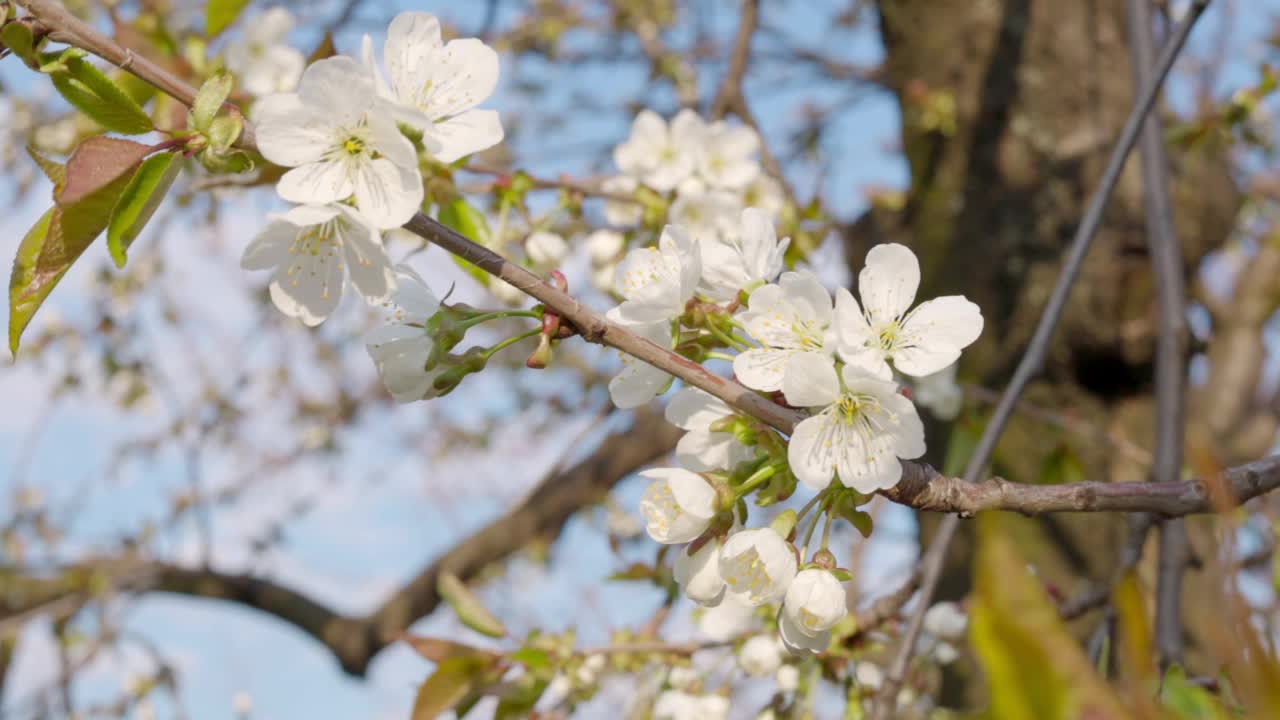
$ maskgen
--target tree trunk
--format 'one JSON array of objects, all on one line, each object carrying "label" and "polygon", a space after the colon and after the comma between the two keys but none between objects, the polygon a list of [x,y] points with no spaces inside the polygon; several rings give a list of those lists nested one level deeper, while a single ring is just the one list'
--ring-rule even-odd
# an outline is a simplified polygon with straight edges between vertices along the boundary
[{"label": "tree trunk", "polygon": [[[1061,259],[1133,101],[1123,1],[992,0],[945,4],[928,0],[882,0],[879,5],[887,78],[901,105],[903,146],[910,166],[911,186],[901,212],[878,210],[847,237],[848,260],[854,269],[862,266],[868,242],[891,240],[914,247],[922,261],[921,297],[962,293],[981,306],[986,322],[984,334],[961,363],[961,380],[1003,389],[1026,344],[1054,283]],[[1093,424],[1148,449],[1154,433],[1152,388],[1155,315],[1152,275],[1144,230],[1141,178],[1135,154],[1111,203],[1054,339],[1044,374],[1025,393],[1029,402]],[[1125,534],[1125,518],[1081,515],[1017,522],[1020,546],[1046,583],[1066,597],[1111,575]],[[1228,235],[1239,201],[1225,156],[1170,148],[1176,221],[1187,275]],[[1103,443],[1062,434],[1038,421],[1016,417],[996,451],[993,471],[1012,481],[1039,483],[1046,469],[1078,466],[1089,479],[1145,481],[1146,467]],[[953,545],[939,591],[940,598],[961,599],[969,590],[972,537],[966,529]],[[934,422],[929,428],[931,462],[942,462],[950,429]],[[952,674],[943,700],[954,704],[976,684],[959,682]],[[927,547],[941,517],[920,514],[921,542]],[[1082,637],[1096,627],[1097,615],[1076,622]]]}]

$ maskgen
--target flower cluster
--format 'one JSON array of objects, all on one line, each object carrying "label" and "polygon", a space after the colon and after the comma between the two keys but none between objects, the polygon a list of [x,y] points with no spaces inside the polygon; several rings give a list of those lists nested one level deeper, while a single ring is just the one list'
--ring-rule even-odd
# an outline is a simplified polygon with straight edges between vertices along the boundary
[{"label": "flower cluster", "polygon": [[[248,247],[241,264],[248,269],[274,269],[269,292],[279,310],[310,325],[321,323],[337,305],[348,282],[372,305],[387,301],[397,282],[382,242],[381,231],[404,225],[421,207],[424,195],[420,161],[423,155],[445,164],[499,143],[504,135],[496,111],[475,108],[491,94],[499,77],[497,53],[475,38],[442,42],[439,21],[424,12],[404,12],[391,21],[383,51],[387,67],[386,77],[376,64],[371,40],[365,36],[363,63],[342,55],[317,61],[303,71],[295,91],[267,94],[253,106],[259,150],[268,161],[288,169],[276,186],[280,197],[298,206],[276,218]],[[276,45],[288,26],[288,17],[269,13],[243,46],[229,49],[228,65],[241,67],[251,92],[282,88],[280,67],[267,67],[260,82],[256,73],[263,65],[292,63]],[[250,58],[264,56],[256,67]]]},{"label": "flower cluster", "polygon": [[[780,602],[777,624],[782,644],[794,651],[821,652],[828,646],[833,628],[846,616],[845,572],[826,546],[832,518],[843,517],[858,525],[870,520],[856,506],[900,481],[903,461],[925,453],[924,428],[914,404],[902,391],[894,375],[910,377],[937,408],[954,412],[954,365],[962,350],[977,338],[984,324],[978,307],[960,296],[944,297],[913,305],[921,274],[915,255],[903,245],[889,244],[873,247],[858,278],[859,299],[843,288],[833,297],[811,272],[783,270],[782,248],[767,214],[749,208],[739,215],[734,256],[709,260],[699,229],[673,224],[664,229],[656,247],[631,249],[620,263],[616,291],[623,301],[608,313],[608,319],[696,361],[729,360],[736,378],[747,387],[809,413],[786,439],[701,390],[684,388],[667,404],[666,419],[686,431],[676,450],[678,466],[641,472],[651,482],[639,504],[649,535],[659,543],[685,546],[677,554],[672,574],[690,600],[710,608],[729,602],[750,607]],[[638,407],[665,391],[672,378],[652,367],[624,357],[624,368],[610,383],[611,396],[618,407]],[[747,527],[746,497],[756,491],[761,506],[785,499],[799,482],[819,494],[801,513],[786,511],[768,527]],[[684,166],[654,162],[646,169],[648,182],[666,182]],[[828,517],[820,546],[809,555],[811,540],[822,514]],[[678,142],[691,126],[674,122],[667,141]],[[794,543],[805,513],[814,508],[803,543]]]}]

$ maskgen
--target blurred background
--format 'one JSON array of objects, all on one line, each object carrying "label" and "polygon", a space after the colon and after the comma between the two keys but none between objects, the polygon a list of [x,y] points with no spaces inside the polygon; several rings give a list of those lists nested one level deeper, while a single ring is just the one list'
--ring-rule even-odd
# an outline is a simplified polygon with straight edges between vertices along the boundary
[{"label": "blurred background", "polygon": [[[610,577],[655,562],[657,547],[641,534],[636,471],[667,456],[678,437],[656,410],[614,411],[605,388],[618,358],[584,343],[564,343],[551,370],[529,371],[516,351],[442,400],[397,406],[383,390],[359,338],[385,314],[352,297],[315,330],[280,315],[265,297],[266,276],[239,270],[242,250],[281,205],[272,189],[191,172],[134,247],[128,268],[117,271],[99,245],[74,266],[29,328],[20,354],[0,368],[0,717],[406,718],[429,663],[393,638],[403,630],[485,644],[434,596],[442,568],[466,578],[514,634],[574,629],[581,646],[604,644],[617,629],[645,627],[670,600],[658,583]],[[450,36],[480,37],[500,51],[503,78],[488,106],[500,110],[508,140],[438,182],[453,182],[475,206],[491,211],[501,179],[520,169],[549,186],[532,192],[505,249],[515,257],[529,229],[552,229],[571,242],[563,267],[572,290],[600,310],[609,307],[581,238],[608,223],[601,198],[562,193],[561,184],[595,187],[618,172],[610,157],[642,107],[670,118],[682,105],[759,126],[766,170],[782,172],[779,234],[793,237],[795,263],[814,269],[831,288],[848,284],[871,244],[903,241],[923,258],[922,297],[961,292],[982,306],[988,329],[959,369],[966,400],[958,419],[928,422],[930,461],[942,468],[973,439],[1029,336],[1070,236],[1133,98],[1123,2],[762,0],[739,107],[717,99],[742,15],[737,0],[540,0],[252,2],[236,24],[204,46],[202,3],[85,1],[66,3],[93,24],[195,73],[249,37],[269,7],[287,7],[294,23],[283,40],[307,55],[328,45],[358,58],[363,34],[380,46],[389,19],[405,8],[437,13]],[[1275,103],[1262,69],[1280,58],[1280,1],[1218,0],[1198,25],[1161,105],[1173,165],[1175,218],[1191,290],[1188,464],[1195,470],[1235,464],[1271,453],[1277,432],[1280,277],[1279,175],[1274,162]],[[995,470],[1014,482],[1142,481],[1150,463],[1155,316],[1137,161],[1127,171],[1056,339],[1047,369],[996,454]],[[0,61],[0,254],[7,259],[48,203],[47,183],[23,147],[59,156],[97,129],[14,57]],[[1112,572],[1124,519],[1061,517],[1019,523],[1019,541],[1044,580],[1065,597]],[[877,500],[875,537],[839,539],[857,572],[855,606],[897,588],[939,520]],[[452,299],[491,308],[506,301],[436,249],[395,230],[386,246]],[[1249,560],[1238,575],[1263,622],[1270,623],[1273,503],[1257,503],[1231,527]],[[1212,591],[1190,573],[1186,623],[1191,644],[1214,627]],[[944,598],[962,599],[968,589],[970,545],[961,537],[941,587]],[[578,717],[612,716],[636,688],[606,684]],[[705,634],[681,599],[661,621],[664,638]],[[971,689],[964,659],[935,686],[940,701],[959,704]],[[1192,546],[1210,554],[1223,527],[1192,523]],[[1160,28],[1187,3],[1154,2]],[[1085,637],[1099,621],[1088,613],[1076,622]]]}]

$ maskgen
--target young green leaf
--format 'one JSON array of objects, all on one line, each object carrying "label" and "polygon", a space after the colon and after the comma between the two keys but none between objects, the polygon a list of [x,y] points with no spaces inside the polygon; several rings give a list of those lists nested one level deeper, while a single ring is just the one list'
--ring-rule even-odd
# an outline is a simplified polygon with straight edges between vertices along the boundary
[{"label": "young green leaf", "polygon": [[45,243],[56,208],[50,208],[35,224],[28,232],[19,245],[11,273],[9,297],[10,301],[9,346],[12,354],[16,355],[19,345],[20,337],[45,296],[33,296],[25,294],[27,288],[34,283],[37,262],[42,248]]},{"label": "young green leaf", "polygon": [[0,41],[15,55],[21,59],[29,66],[37,66],[34,36],[29,26],[21,22],[9,22],[0,29]]},{"label": "young green leaf", "polygon": [[127,250],[145,226],[161,203],[181,170],[182,165],[176,153],[162,152],[154,155],[144,161],[125,188],[112,213],[108,227],[108,248],[117,267],[124,268],[127,257]]},{"label": "young green leaf", "polygon": [[490,651],[445,639],[407,634],[402,638],[409,646],[426,659],[438,664],[455,657],[472,656],[485,658],[495,661],[501,656]]},{"label": "young green leaf", "polygon": [[433,720],[461,702],[481,684],[482,676],[492,663],[476,656],[463,656],[447,659],[438,664],[435,671],[419,688],[412,713],[413,720]]},{"label": "young green leaf", "polygon": [[191,129],[201,132],[207,132],[229,94],[232,88],[233,77],[225,72],[218,72],[204,82],[198,92],[190,113],[189,122]]},{"label": "young green leaf", "polygon": [[219,34],[234,22],[241,12],[248,4],[250,0],[209,0],[206,11],[206,36],[211,39]]},{"label": "young green leaf", "polygon": [[29,155],[37,164],[45,175],[54,185],[54,194],[55,198],[61,193],[66,181],[66,166],[47,158],[32,146],[28,146],[27,150]]},{"label": "young green leaf", "polygon": [[214,119],[208,130],[209,147],[220,153],[227,152],[239,137],[243,129],[243,122],[239,116],[232,115]]},{"label": "young green leaf", "polygon": [[507,632],[502,623],[485,608],[477,597],[452,573],[444,573],[437,582],[437,591],[449,604],[465,625],[478,632],[493,637],[504,637]]},{"label": "young green leaf", "polygon": [[62,68],[52,72],[51,78],[55,87],[68,102],[107,130],[127,134],[143,134],[155,129],[151,119],[132,98],[101,71],[82,58],[64,55],[61,64]]},{"label": "young green leaf", "polygon": [[[484,214],[460,198],[441,205],[438,217],[439,222],[455,230],[478,243],[488,247],[491,240],[491,232]],[[470,275],[483,285],[488,285],[489,282],[501,282],[497,280],[491,280],[489,274],[457,255],[452,255],[455,262]]]}]

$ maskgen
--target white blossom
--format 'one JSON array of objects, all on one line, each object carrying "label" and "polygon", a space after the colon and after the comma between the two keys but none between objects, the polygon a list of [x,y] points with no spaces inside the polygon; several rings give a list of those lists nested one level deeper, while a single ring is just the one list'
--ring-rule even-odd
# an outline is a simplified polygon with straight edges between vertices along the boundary
[{"label": "white blossom", "polygon": [[755,156],[760,146],[760,138],[752,128],[740,126],[731,126],[723,121],[716,121],[707,128],[702,149],[697,158],[699,175],[709,184],[714,187],[738,190],[748,186],[760,173],[760,166]]},{"label": "white blossom", "polygon": [[732,468],[739,463],[751,459],[754,454],[753,449],[743,446],[732,433],[712,431],[711,426],[716,422],[734,415],[734,410],[721,400],[697,388],[687,387],[675,394],[666,408],[665,417],[671,423],[687,431],[677,444],[675,457],[683,467],[699,472]]},{"label": "white blossom", "polygon": [[622,253],[626,245],[625,237],[619,232],[608,229],[598,229],[588,235],[585,242],[592,265],[598,267],[614,263]]},{"label": "white blossom", "polygon": [[537,266],[553,266],[559,264],[568,253],[568,246],[565,240],[559,234],[543,231],[539,231],[531,234],[525,241],[525,249],[531,261]]},{"label": "white blossom", "polygon": [[771,217],[776,217],[782,210],[784,206],[784,198],[782,186],[774,177],[761,172],[742,192],[742,202],[745,207],[757,208],[764,211]]},{"label": "white blossom", "polygon": [[397,227],[405,223],[419,208],[424,194],[413,144],[400,133],[392,116],[375,108],[375,93],[366,73],[350,58],[336,57],[316,62],[305,70],[297,92],[271,95],[261,99],[255,109],[258,147],[266,160],[291,169],[282,176],[276,187],[281,197],[292,202],[318,204],[342,201],[354,195],[358,208],[379,228]]},{"label": "white blossom", "polygon": [[955,661],[959,656],[959,652],[952,643],[944,642],[939,642],[932,653],[936,661],[942,665],[948,665]]},{"label": "white blossom", "polygon": [[840,355],[846,362],[858,365],[884,379],[892,378],[889,359],[899,372],[917,377],[938,372],[957,360],[962,349],[976,340],[983,328],[983,319],[978,306],[961,296],[946,296],[931,300],[911,309],[920,280],[919,262],[912,251],[899,244],[883,244],[872,248],[857,281],[862,301],[861,307],[847,290],[841,290],[837,297],[836,321]]},{"label": "white blossom", "polygon": [[677,198],[670,206],[668,216],[671,222],[683,227],[701,242],[705,243],[721,239],[734,231],[734,225],[742,209],[741,201],[734,194],[720,190],[706,190],[701,188],[701,184],[696,182],[687,182],[682,184]]},{"label": "white blossom", "polygon": [[927,409],[937,418],[944,421],[954,420],[958,416],[963,404],[963,390],[956,380],[957,363],[953,363],[940,371],[918,378],[913,384],[913,398],[916,404]]},{"label": "white blossom", "polygon": [[871,690],[877,690],[881,687],[884,677],[883,671],[879,666],[872,662],[866,660],[857,662],[854,673],[857,683],[860,688]]},{"label": "white blossom", "polygon": [[500,301],[507,305],[512,306],[519,305],[527,301],[529,296],[514,286],[502,279],[490,276],[487,287],[491,294]]},{"label": "white blossom", "polygon": [[784,648],[780,644],[778,638],[772,634],[762,634],[751,637],[744,642],[737,655],[738,664],[748,676],[764,676],[774,673],[782,664]]},{"label": "white blossom", "polygon": [[608,318],[617,323],[629,325],[647,324],[671,320],[683,314],[687,303],[694,295],[702,272],[698,244],[682,227],[668,224],[661,234],[657,248],[647,247],[634,249],[627,253],[619,267],[616,290],[624,299],[623,303],[609,311]]},{"label": "white blossom", "polygon": [[798,423],[791,437],[788,449],[788,461],[797,478],[815,491],[825,488],[836,475],[845,486],[867,494],[896,485],[903,471],[899,459],[919,458],[925,451],[923,426],[913,404],[898,392],[894,383],[879,379],[850,364],[842,369],[843,382],[829,362],[813,354],[803,354],[792,360],[783,391],[791,405],[816,409],[818,413]]},{"label": "white blossom", "polygon": [[605,669],[606,663],[606,659],[604,655],[598,653],[587,656],[577,670],[575,674],[575,678],[580,686],[592,686],[598,681],[600,673]]},{"label": "white blossom", "polygon": [[687,690],[692,687],[697,682],[699,677],[697,672],[692,668],[684,666],[677,666],[670,669],[667,676],[667,682],[673,688],[677,690]]},{"label": "white blossom", "polygon": [[647,110],[640,111],[633,123],[630,137],[614,149],[614,162],[624,174],[632,176],[659,192],[668,192],[694,173],[707,131],[704,121],[692,110],[684,109],[673,118],[670,125],[654,112]]},{"label": "white blossom", "polygon": [[794,548],[773,529],[768,527],[741,531],[730,536],[721,550],[719,561],[719,570],[726,583],[728,591],[747,603],[756,606],[780,598],[797,572],[797,560]]},{"label": "white blossom", "polygon": [[770,216],[759,209],[747,208],[742,211],[736,231],[718,240],[700,241],[701,259],[703,272],[700,290],[713,300],[726,301],[733,299],[741,289],[748,289],[774,280],[784,268],[784,255],[789,244],[789,238],[778,241]]},{"label": "white blossom", "polygon": [[673,564],[673,577],[688,598],[696,603],[705,607],[714,607],[722,602],[725,592],[725,582],[719,573],[718,562],[719,554],[722,544],[718,539],[712,538],[690,556],[687,548],[680,548]]},{"label": "white blossom", "polygon": [[640,503],[640,510],[647,522],[646,528],[650,536],[659,543],[668,544],[686,543],[696,538],[706,530],[718,510],[718,500],[716,491],[704,477],[682,468],[655,468],[640,472],[641,476],[654,481],[645,491]]},{"label": "white blossom", "polygon": [[698,696],[679,690],[669,690],[660,695],[654,705],[652,716],[655,720],[722,720],[727,717],[729,703],[727,698],[717,695],[708,695]]},{"label": "white blossom", "polygon": [[228,45],[225,55],[225,64],[240,80],[240,86],[251,95],[259,96],[294,91],[306,65],[306,59],[302,52],[287,43],[287,36],[294,24],[294,18],[286,8],[277,6],[269,9],[247,23],[244,38]]},{"label": "white blossom", "polygon": [[428,319],[439,310],[440,302],[417,273],[407,266],[399,264],[396,268],[397,287],[392,296],[396,309],[393,322],[370,332],[365,339],[367,349],[385,386],[397,401],[403,403],[436,397],[432,384],[441,371],[441,366],[428,370],[426,366],[434,342],[425,328]]},{"label": "white blossom", "polygon": [[698,619],[697,625],[700,632],[710,640],[717,642],[726,642],[748,630],[754,625],[755,615],[754,606],[746,602],[743,596],[733,593],[726,593],[721,603],[705,610]]},{"label": "white blossom", "polygon": [[782,616],[790,620],[794,627],[804,634],[815,637],[831,628],[847,614],[845,588],[830,571],[811,567],[798,573],[787,589],[782,609]]},{"label": "white blossom", "polygon": [[[612,402],[620,409],[632,409],[647,403],[667,390],[673,378],[667,373],[626,353],[618,352],[623,367],[620,372],[610,380],[608,388]],[[670,348],[674,346],[670,322],[661,322],[627,326],[631,332],[662,347]]]},{"label": "white blossom", "polygon": [[241,267],[247,270],[275,270],[268,289],[273,302],[280,311],[311,326],[319,324],[337,307],[349,278],[356,290],[370,303],[384,302],[396,286],[396,278],[383,246],[379,232],[363,214],[348,205],[299,205],[280,215],[272,215],[272,222],[247,246],[241,259]]},{"label": "white blossom", "polygon": [[791,653],[800,654],[806,652],[815,654],[825,651],[830,643],[831,630],[824,631],[815,635],[810,635],[802,631],[791,617],[782,612],[778,619],[779,636],[785,646]]},{"label": "white blossom", "polygon": [[592,268],[590,278],[593,287],[605,293],[613,293],[615,289],[617,277],[617,263],[611,263]]},{"label": "white blossom", "polygon": [[777,669],[775,676],[775,681],[778,685],[778,689],[783,692],[791,692],[797,689],[799,681],[799,670],[793,665],[784,665]]},{"label": "white blossom", "polygon": [[[830,295],[814,275],[806,271],[783,273],[777,284],[764,285],[751,293],[747,309],[738,316],[746,331],[764,347],[749,349],[736,356],[733,364],[735,374],[742,383],[753,389],[770,392],[784,389],[784,379],[790,375],[789,367],[797,357],[807,356],[833,366],[834,336],[831,330],[832,304]],[[799,405],[789,397],[788,403]]]},{"label": "white blossom", "polygon": [[923,630],[936,637],[947,640],[954,640],[962,638],[966,631],[968,618],[966,614],[955,602],[943,601],[935,604],[929,608],[923,619]]},{"label": "white blossom", "polygon": [[387,72],[386,81],[377,67],[370,38],[365,35],[363,47],[364,62],[376,85],[378,93],[396,119],[422,132],[423,145],[434,158],[443,163],[451,163],[465,156],[484,150],[502,141],[504,134],[498,112],[475,107],[491,95],[497,85],[500,62],[495,51],[477,38],[465,38],[442,42],[439,20],[426,12],[401,12],[390,23],[383,51]]},{"label": "white blossom", "polygon": [[[606,221],[611,225],[619,227],[631,227],[636,225],[642,220],[644,213],[644,207],[640,202],[610,198],[606,198],[604,204],[604,213]],[[601,188],[604,192],[620,195],[633,196],[639,185],[638,179],[628,175],[618,175],[604,180],[601,184]]]}]

